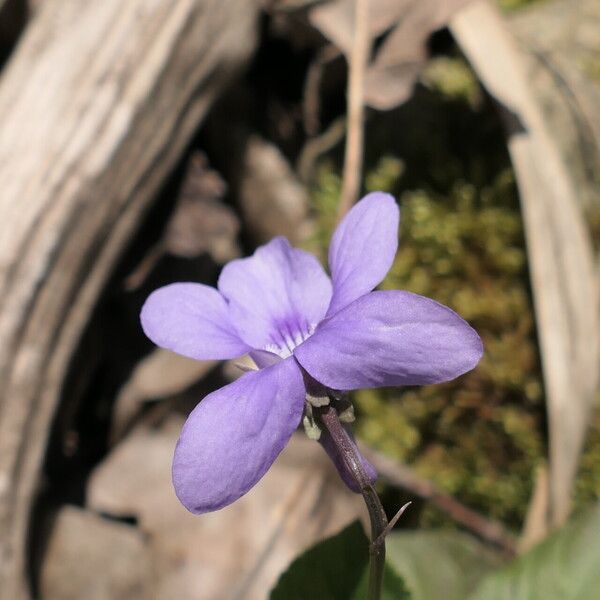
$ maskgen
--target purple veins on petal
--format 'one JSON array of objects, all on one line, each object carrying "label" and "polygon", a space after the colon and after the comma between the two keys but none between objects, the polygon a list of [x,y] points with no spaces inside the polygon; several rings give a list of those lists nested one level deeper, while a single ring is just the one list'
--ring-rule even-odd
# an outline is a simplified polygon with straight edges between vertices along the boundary
[{"label": "purple veins on petal", "polygon": [[[289,355],[297,344],[306,336],[311,327],[315,327],[324,317],[330,302],[332,290],[331,281],[316,258],[305,251],[293,248],[285,238],[279,237],[258,249],[251,257],[232,261],[224,267],[218,282],[219,290],[228,301],[231,318],[240,336],[249,346]],[[304,323],[308,323],[308,329],[304,329]]]}]

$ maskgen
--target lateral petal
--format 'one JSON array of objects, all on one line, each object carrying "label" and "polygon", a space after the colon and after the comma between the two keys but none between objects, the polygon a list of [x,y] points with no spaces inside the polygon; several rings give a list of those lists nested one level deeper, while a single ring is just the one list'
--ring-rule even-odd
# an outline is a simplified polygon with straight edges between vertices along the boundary
[{"label": "lateral petal", "polygon": [[197,360],[214,359],[226,359],[241,356],[250,350],[249,346],[242,341],[232,323],[226,301],[215,288],[196,283],[175,283],[155,290],[147,299],[142,308],[140,317],[144,332],[156,345]]},{"label": "lateral petal", "polygon": [[340,390],[439,383],[453,379],[475,367],[483,354],[482,343],[477,333],[462,318],[449,308],[428,298],[404,291],[376,291],[362,297],[320,324],[313,336],[295,350],[295,356],[306,371],[323,385]]}]

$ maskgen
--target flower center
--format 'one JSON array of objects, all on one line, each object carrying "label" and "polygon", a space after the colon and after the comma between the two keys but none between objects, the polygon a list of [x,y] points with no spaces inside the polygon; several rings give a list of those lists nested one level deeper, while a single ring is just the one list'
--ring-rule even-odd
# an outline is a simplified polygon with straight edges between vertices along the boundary
[{"label": "flower center", "polygon": [[310,324],[304,320],[291,317],[276,322],[273,327],[270,337],[270,343],[266,345],[263,349],[276,354],[283,358],[289,357],[293,352],[295,348],[311,336],[315,332],[316,325]]}]

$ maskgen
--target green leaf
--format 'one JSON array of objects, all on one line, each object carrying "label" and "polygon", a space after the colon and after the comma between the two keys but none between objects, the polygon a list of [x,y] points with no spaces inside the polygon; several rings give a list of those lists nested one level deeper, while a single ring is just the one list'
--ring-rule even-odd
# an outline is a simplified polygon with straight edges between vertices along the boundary
[{"label": "green leaf", "polygon": [[[319,600],[365,600],[367,591],[369,558],[368,548],[369,542],[359,521],[355,521],[336,535],[315,545],[293,561],[287,571],[283,573],[270,596],[270,600],[305,600],[309,598]],[[384,580],[384,588],[381,600],[411,600],[407,591],[401,578],[394,572],[393,568],[386,565]]]},{"label": "green leaf", "polygon": [[475,600],[594,600],[600,597],[600,503],[575,519],[507,567],[485,578],[470,599]]},{"label": "green leaf", "polygon": [[[412,597],[405,584],[404,581],[390,564],[386,562],[384,573],[384,581],[380,600],[412,600]],[[366,567],[358,587],[351,599],[352,600],[364,600],[367,598],[369,575],[369,571]]]},{"label": "green leaf", "polygon": [[326,600],[349,600],[357,588],[365,570],[368,566],[368,540],[359,521],[355,521],[336,535],[317,544],[295,559],[287,570],[280,578],[270,597],[271,600],[305,600],[309,598],[316,598]]},{"label": "green leaf", "polygon": [[391,534],[387,539],[387,560],[403,578],[414,600],[464,600],[475,588],[480,579],[499,564],[499,559],[486,548],[471,537],[458,531],[402,531]]}]

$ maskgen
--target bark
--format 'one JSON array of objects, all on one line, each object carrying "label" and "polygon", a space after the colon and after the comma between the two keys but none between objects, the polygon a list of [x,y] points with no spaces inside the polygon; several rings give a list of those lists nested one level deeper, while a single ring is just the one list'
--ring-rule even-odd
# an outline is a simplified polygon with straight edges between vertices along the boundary
[{"label": "bark", "polygon": [[2,597],[18,599],[28,597],[25,573],[25,541],[30,509],[36,489],[51,421],[58,402],[65,373],[81,333],[116,261],[163,182],[217,95],[248,58],[255,44],[258,3],[245,0],[102,0],[46,0],[28,26],[0,81],[0,406],[0,586]]}]

